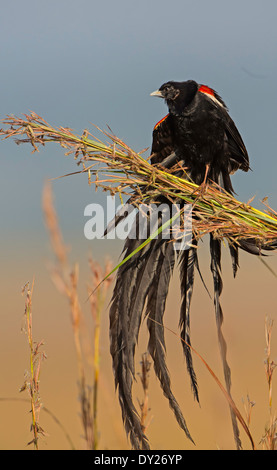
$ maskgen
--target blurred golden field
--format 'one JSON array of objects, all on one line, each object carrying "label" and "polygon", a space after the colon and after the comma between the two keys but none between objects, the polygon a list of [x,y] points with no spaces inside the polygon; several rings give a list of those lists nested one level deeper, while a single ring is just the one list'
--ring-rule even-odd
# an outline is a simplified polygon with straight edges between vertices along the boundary
[{"label": "blurred golden field", "polygon": [[[24,325],[24,298],[20,291],[25,282],[35,279],[32,303],[33,327],[33,341],[44,341],[42,348],[48,358],[41,363],[39,391],[43,406],[39,416],[39,423],[45,432],[39,439],[39,449],[71,449],[67,433],[76,449],[85,449],[86,445],[80,414],[80,401],[78,397],[78,365],[68,302],[52,282],[52,268],[48,263],[53,262],[54,256],[49,246],[42,246],[38,257],[39,247],[33,242],[33,248],[19,245],[8,247],[3,257],[1,287],[2,294],[1,347],[1,389],[0,398],[1,416],[0,435],[1,449],[32,449],[26,444],[32,440],[30,402],[27,391],[18,392],[24,381],[24,372],[30,368],[27,336],[21,330]],[[276,278],[256,257],[241,253],[240,267],[237,278],[233,279],[228,250],[224,252],[222,268],[224,287],[222,297],[224,316],[224,332],[228,347],[228,358],[232,373],[232,392],[234,400],[242,415],[246,419],[245,405],[248,398],[255,403],[251,413],[250,430],[257,448],[263,448],[261,441],[269,420],[268,388],[264,365],[265,355],[265,320],[267,316],[276,321]],[[147,433],[152,449],[181,449],[185,450],[220,449],[234,449],[234,445],[228,403],[215,381],[198,358],[193,357],[198,378],[200,395],[200,406],[194,401],[191,391],[179,338],[167,329],[166,334],[168,365],[171,374],[172,388],[179,402],[196,445],[188,441],[178,426],[156,379],[154,371],[150,370],[148,426]],[[100,343],[100,368],[97,423],[99,434],[98,449],[129,449],[121,418],[121,413],[114,387],[109,346],[109,329],[108,306],[112,291],[110,285],[101,314]],[[202,355],[219,379],[223,382],[212,300],[208,296],[198,276],[196,278],[192,307],[192,346]],[[88,261],[90,253],[78,260],[75,256],[79,242],[70,246],[70,259],[79,263],[78,297],[83,315],[80,325],[80,332],[87,384],[92,386],[93,380],[92,364],[94,333],[94,325],[87,296],[91,273]],[[178,334],[179,292],[178,277],[174,275],[171,285],[164,322],[166,326]],[[97,243],[90,245],[93,258],[104,267],[105,257],[109,257],[114,265],[117,261],[121,248],[119,242],[101,241],[101,250]],[[209,269],[209,258],[205,241],[200,248],[200,264],[207,286],[212,288]],[[146,351],[147,339],[146,325],[143,323],[137,353],[137,372],[139,372],[142,353]],[[276,359],[277,349],[277,331],[273,324],[271,347],[271,359]],[[143,392],[139,378],[134,387],[134,402],[143,398]],[[240,425],[241,437],[244,449],[251,449],[249,440]],[[273,378],[273,392],[272,409],[276,411],[276,385]],[[277,267],[275,254],[266,259],[272,269]]]}]

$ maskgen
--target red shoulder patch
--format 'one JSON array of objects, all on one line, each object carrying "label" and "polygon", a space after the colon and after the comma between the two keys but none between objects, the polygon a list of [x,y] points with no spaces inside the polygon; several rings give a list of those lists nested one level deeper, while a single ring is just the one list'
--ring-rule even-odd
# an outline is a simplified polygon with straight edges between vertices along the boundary
[{"label": "red shoulder patch", "polygon": [[212,89],[205,85],[200,85],[199,89],[197,90],[201,92],[212,96],[215,97],[215,93],[214,93],[213,89]]},{"label": "red shoulder patch", "polygon": [[163,117],[160,121],[158,121],[154,127],[154,130],[167,118],[169,114],[167,114],[167,115]]}]

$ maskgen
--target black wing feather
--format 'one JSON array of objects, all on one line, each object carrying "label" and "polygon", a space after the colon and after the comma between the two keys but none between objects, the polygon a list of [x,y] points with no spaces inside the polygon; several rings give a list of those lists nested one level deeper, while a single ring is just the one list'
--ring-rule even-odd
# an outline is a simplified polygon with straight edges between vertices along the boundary
[{"label": "black wing feather", "polygon": [[[171,115],[167,115],[155,126],[153,132],[152,137],[151,160],[151,164],[155,164],[159,163],[164,165],[164,161],[168,157],[174,153],[174,144],[173,146],[174,139],[174,135],[173,128],[172,119]],[[168,164],[165,166],[169,166],[174,162],[170,161],[170,165]]]},{"label": "black wing feather", "polygon": [[232,173],[239,169],[240,169],[246,172],[250,170],[249,161],[249,156],[241,136],[234,122],[226,112],[226,134],[228,145],[229,153],[229,157],[230,173]]},{"label": "black wing feather", "polygon": [[249,162],[249,158],[248,153],[242,138],[234,122],[228,113],[228,109],[221,97],[217,94],[215,90],[212,90],[214,94],[214,99],[207,94],[203,93],[206,99],[217,109],[220,114],[225,125],[225,133],[226,155],[228,155],[228,173],[231,174],[240,169],[246,172],[250,169]]}]

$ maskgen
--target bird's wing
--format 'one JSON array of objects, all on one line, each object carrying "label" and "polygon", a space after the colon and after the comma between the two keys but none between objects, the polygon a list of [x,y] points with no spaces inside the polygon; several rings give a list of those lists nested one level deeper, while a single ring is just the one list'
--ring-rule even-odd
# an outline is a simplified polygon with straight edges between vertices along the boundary
[{"label": "bird's wing", "polygon": [[231,118],[228,112],[228,108],[220,96],[216,91],[209,87],[205,85],[200,85],[198,91],[204,95],[209,101],[217,109],[219,113],[220,119],[222,119],[225,125],[225,137],[226,151],[229,156],[228,162],[229,164],[228,173],[231,174],[240,169],[247,172],[250,169],[249,164],[249,156],[241,136],[234,122]]},{"label": "bird's wing", "polygon": [[225,112],[226,134],[226,140],[228,148],[229,158],[230,173],[234,173],[236,170],[240,169],[246,172],[250,169],[249,163],[249,159],[247,151],[241,136],[235,124],[227,112]]},{"label": "bird's wing", "polygon": [[[158,163],[168,167],[174,163],[174,156],[175,156],[173,144],[174,134],[173,128],[172,117],[170,114],[168,114],[158,122],[154,127],[152,137],[151,160],[151,164],[156,164]],[[173,155],[172,161],[168,162],[168,159]]]}]

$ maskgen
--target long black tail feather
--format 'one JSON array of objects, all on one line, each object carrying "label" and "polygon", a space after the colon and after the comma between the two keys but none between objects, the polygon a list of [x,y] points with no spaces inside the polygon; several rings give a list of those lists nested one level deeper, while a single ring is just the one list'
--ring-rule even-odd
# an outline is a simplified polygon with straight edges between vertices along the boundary
[{"label": "long black tail feather", "polygon": [[[145,282],[143,285],[143,275],[146,271],[149,265],[148,260],[152,260],[155,253],[154,246],[156,239],[135,254],[122,265],[118,269],[110,310],[110,352],[112,357],[115,385],[118,390],[119,400],[121,407],[123,421],[127,436],[129,436],[131,444],[134,449],[149,449],[149,443],[142,429],[139,416],[132,400],[132,389],[134,374],[134,363],[135,345],[141,320],[144,303],[149,288],[148,284],[151,271],[145,277]],[[137,215],[134,225],[134,238],[128,238],[126,239],[123,251],[125,259],[141,245],[142,241],[136,236],[139,222],[139,216]],[[127,215],[123,212],[106,228],[106,233],[117,225]],[[133,310],[132,305],[134,297],[136,300],[136,306],[140,301],[140,307],[136,308],[135,323],[134,327],[134,318],[130,319],[130,314]],[[152,274],[155,270],[155,263],[152,266]],[[132,329],[129,328],[132,322]]]},{"label": "long black tail feather", "polygon": [[[132,388],[135,371],[134,363],[135,349],[144,308],[147,300],[146,314],[148,318],[147,322],[149,333],[149,340],[148,349],[153,359],[154,369],[164,392],[179,424],[188,437],[192,440],[180,408],[171,390],[170,380],[165,358],[165,345],[163,329],[163,317],[170,280],[175,261],[175,252],[172,240],[164,240],[160,234],[123,264],[118,270],[110,311],[110,351],[112,356],[115,384],[118,391],[123,420],[127,434],[130,438],[131,444],[134,449],[149,449],[149,443],[141,428],[140,420],[132,399]],[[131,254],[144,240],[137,239],[126,239],[124,250],[125,257]],[[138,225],[139,215],[134,223]]]},{"label": "long black tail feather", "polygon": [[[188,250],[183,250],[180,254],[180,272],[181,288],[182,300],[180,314],[180,320],[179,324],[181,331],[181,336],[183,349],[186,360],[187,368],[191,381],[193,393],[197,401],[199,402],[198,386],[196,376],[193,365],[191,350],[190,345],[191,345],[190,334],[190,314],[191,300],[193,291],[194,279],[194,270],[196,263],[198,266],[197,255],[197,248],[191,248]],[[196,246],[196,241],[193,242]]]},{"label": "long black tail feather", "polygon": [[160,382],[163,391],[175,415],[177,422],[184,431],[189,439],[194,442],[189,432],[187,425],[180,408],[171,390],[171,385],[170,378],[165,358],[165,354],[166,348],[165,343],[163,323],[163,318],[170,280],[175,261],[175,250],[172,242],[164,242],[159,249],[160,253],[158,266],[151,284],[149,292],[146,310],[146,315],[148,316],[147,323],[149,334],[148,350],[153,360],[154,368],[156,374]]},{"label": "long black tail feather", "polygon": [[233,275],[235,278],[239,267],[239,259],[238,246],[233,244],[229,243],[229,249],[231,257],[232,263]]},{"label": "long black tail feather", "polygon": [[[132,258],[119,268],[110,309],[110,351],[112,356],[115,385],[118,390],[119,399],[121,407],[123,422],[126,430],[126,434],[130,437],[131,444],[134,449],[149,449],[148,441],[142,430],[138,414],[132,400],[132,390],[133,376],[131,354],[130,348],[128,347],[129,341],[129,333],[128,326],[129,322],[128,313],[132,297],[135,287],[135,283],[138,270],[137,265],[138,261]],[[136,243],[131,243],[134,241],[127,240],[125,245],[127,245],[126,255],[132,252]],[[143,252],[140,257],[144,257]]]},{"label": "long black tail feather", "polygon": [[145,256],[140,258],[137,266],[136,281],[136,285],[129,308],[128,315],[128,349],[130,357],[130,369],[134,375],[134,364],[135,348],[138,338],[142,315],[147,297],[149,293],[151,283],[153,283],[155,278],[160,274],[160,266],[159,261],[160,257],[161,243],[159,239],[155,239],[150,242],[149,247]]}]

